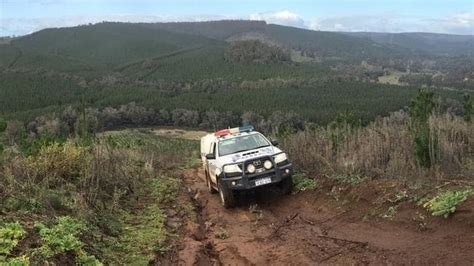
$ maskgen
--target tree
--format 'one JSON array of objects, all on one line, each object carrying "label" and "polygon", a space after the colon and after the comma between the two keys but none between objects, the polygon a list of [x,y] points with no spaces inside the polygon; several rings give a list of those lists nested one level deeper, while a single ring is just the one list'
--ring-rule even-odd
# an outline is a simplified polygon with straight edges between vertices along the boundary
[{"label": "tree", "polygon": [[470,96],[470,95],[466,93],[463,98],[464,116],[465,121],[470,122],[472,121],[472,117],[474,116],[474,105],[473,101]]},{"label": "tree", "polygon": [[429,123],[429,118],[435,108],[434,93],[426,88],[419,89],[419,94],[413,99],[410,106],[411,128],[414,144],[414,155],[422,167],[430,167],[434,163],[435,153],[433,148],[437,143],[437,138],[432,138]]},{"label": "tree", "polygon": [[0,133],[4,132],[6,130],[7,126],[7,124],[5,120],[1,118],[0,119]]},{"label": "tree", "polygon": [[269,45],[258,40],[244,40],[235,42],[230,45],[225,52],[224,56],[227,61],[238,63],[255,64],[263,64],[283,62],[288,62],[291,60],[289,51],[283,49],[277,46],[273,45]]}]

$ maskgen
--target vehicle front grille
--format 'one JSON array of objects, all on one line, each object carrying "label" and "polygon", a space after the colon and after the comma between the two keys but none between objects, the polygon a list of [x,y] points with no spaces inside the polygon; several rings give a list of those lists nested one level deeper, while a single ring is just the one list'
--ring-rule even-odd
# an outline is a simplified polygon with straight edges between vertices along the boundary
[{"label": "vehicle front grille", "polygon": [[248,181],[252,181],[254,180],[263,178],[268,177],[272,177],[274,173],[273,171],[268,171],[270,172],[266,172],[259,174],[257,174],[253,176],[248,177]]}]

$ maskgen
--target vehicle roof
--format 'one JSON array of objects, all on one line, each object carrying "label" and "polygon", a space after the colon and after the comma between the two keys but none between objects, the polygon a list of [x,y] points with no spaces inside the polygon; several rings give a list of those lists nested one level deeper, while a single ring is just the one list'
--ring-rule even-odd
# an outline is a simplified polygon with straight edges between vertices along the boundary
[{"label": "vehicle roof", "polygon": [[252,131],[250,132],[243,132],[231,134],[220,137],[217,137],[217,142],[224,140],[232,139],[238,137],[251,135],[260,134],[262,134],[256,131]]}]

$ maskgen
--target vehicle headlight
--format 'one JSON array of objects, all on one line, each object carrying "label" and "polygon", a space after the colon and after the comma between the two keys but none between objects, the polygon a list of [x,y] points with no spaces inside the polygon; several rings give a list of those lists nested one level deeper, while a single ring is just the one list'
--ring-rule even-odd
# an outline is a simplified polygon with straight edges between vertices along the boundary
[{"label": "vehicle headlight", "polygon": [[256,169],[254,165],[253,164],[249,164],[248,166],[247,164],[247,171],[250,173],[254,173]]},{"label": "vehicle headlight", "polygon": [[269,170],[270,169],[271,169],[273,165],[271,161],[270,160],[266,160],[263,165],[265,169]]},{"label": "vehicle headlight", "polygon": [[281,154],[276,154],[278,155],[274,156],[274,160],[276,164],[283,162],[287,160],[288,160],[288,158],[286,154],[287,153],[279,153]]},{"label": "vehicle headlight", "polygon": [[239,168],[238,164],[230,164],[232,165],[228,165],[224,166],[224,169],[223,169],[225,173],[232,173],[241,172],[243,171]]}]

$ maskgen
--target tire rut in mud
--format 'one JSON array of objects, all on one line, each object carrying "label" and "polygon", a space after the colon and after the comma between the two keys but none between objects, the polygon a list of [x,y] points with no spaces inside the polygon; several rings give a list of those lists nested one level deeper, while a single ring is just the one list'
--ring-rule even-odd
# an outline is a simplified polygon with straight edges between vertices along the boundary
[{"label": "tire rut in mud", "polygon": [[[214,260],[215,264],[237,264],[241,265],[262,264],[295,264],[308,265],[332,261],[341,254],[354,253],[370,253],[366,243],[329,237],[322,224],[310,221],[315,217],[307,218],[302,213],[304,206],[296,206],[300,199],[291,200],[293,196],[282,195],[275,191],[267,190],[257,194],[251,195],[242,200],[240,206],[229,210],[224,209],[221,205],[218,197],[207,193],[203,174],[198,170],[194,169],[184,173],[183,177],[191,198],[196,207],[200,228],[206,236],[202,241],[202,245],[212,249],[208,253],[210,260]],[[221,232],[226,232],[226,237],[220,236]],[[365,260],[359,256],[359,261]]]},{"label": "tire rut in mud", "polygon": [[[308,191],[287,196],[276,193],[271,190],[262,190],[248,195],[240,200],[239,206],[230,210],[223,208],[217,195],[211,195],[207,190],[204,175],[199,169],[188,169],[183,172],[183,180],[188,190],[189,198],[193,203],[197,214],[196,225],[198,236],[193,238],[199,245],[201,251],[195,252],[198,259],[187,260],[190,264],[225,265],[278,265],[355,264],[443,264],[451,262],[470,265],[474,262],[474,254],[465,253],[474,245],[470,240],[470,236],[474,237],[472,226],[450,224],[445,222],[428,232],[419,230],[413,217],[419,210],[409,208],[410,215],[398,222],[379,219],[367,220],[361,219],[369,205],[360,206],[356,204],[344,207],[333,202],[323,191]],[[447,244],[447,238],[459,239]]]}]

